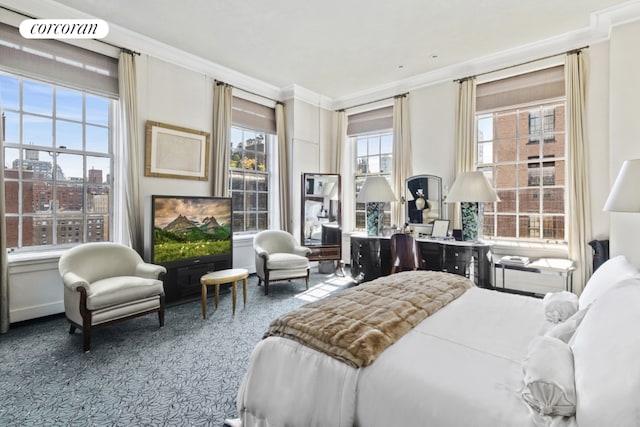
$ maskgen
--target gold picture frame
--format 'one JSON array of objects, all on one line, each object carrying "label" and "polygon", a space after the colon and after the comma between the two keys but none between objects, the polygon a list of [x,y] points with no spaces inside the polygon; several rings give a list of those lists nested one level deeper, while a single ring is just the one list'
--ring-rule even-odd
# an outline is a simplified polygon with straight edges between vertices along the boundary
[{"label": "gold picture frame", "polygon": [[210,134],[206,132],[170,125],[154,121],[146,121],[145,167],[144,176],[208,181]]}]

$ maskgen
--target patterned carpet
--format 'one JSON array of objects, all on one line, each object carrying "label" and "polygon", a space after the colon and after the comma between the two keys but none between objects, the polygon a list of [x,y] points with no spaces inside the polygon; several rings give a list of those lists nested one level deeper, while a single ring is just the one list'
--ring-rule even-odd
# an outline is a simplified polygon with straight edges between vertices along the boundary
[{"label": "patterned carpet", "polygon": [[269,296],[265,296],[255,276],[250,276],[247,305],[243,308],[240,290],[235,317],[231,313],[231,294],[229,288],[221,288],[219,309],[215,311],[213,299],[209,297],[207,319],[202,320],[200,300],[167,308],[164,328],[159,328],[157,315],[146,316],[93,331],[90,353],[82,353],[82,335],[78,332],[70,337],[66,319],[61,315],[14,324],[8,334],[0,335],[0,426],[222,426],[225,418],[237,417],[235,400],[237,391],[246,369],[251,351],[274,318],[307,302],[352,285],[349,278],[314,273],[309,290],[305,292],[304,281],[283,282],[270,286]]}]

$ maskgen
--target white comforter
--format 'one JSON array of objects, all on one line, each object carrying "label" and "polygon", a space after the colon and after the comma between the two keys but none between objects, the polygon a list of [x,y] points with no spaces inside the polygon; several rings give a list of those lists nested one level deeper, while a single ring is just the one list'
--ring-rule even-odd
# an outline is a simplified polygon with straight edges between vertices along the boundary
[{"label": "white comforter", "polygon": [[544,418],[535,415],[520,396],[522,381],[522,361],[526,355],[528,342],[551,326],[546,322],[542,300],[477,288],[473,288],[427,319],[382,353],[371,366],[357,370],[325,355],[284,338],[269,338],[261,341],[253,352],[249,369],[238,393],[238,410],[244,426],[362,426],[366,427],[385,426],[480,426],[495,427],[500,426],[575,425],[574,419]]}]

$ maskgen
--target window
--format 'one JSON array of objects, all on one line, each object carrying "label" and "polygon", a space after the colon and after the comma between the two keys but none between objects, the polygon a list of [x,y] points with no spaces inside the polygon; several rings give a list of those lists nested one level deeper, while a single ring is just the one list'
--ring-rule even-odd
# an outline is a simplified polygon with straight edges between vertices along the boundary
[{"label": "window", "polygon": [[488,238],[512,238],[554,241],[564,241],[566,212],[565,201],[565,173],[566,165],[564,116],[565,106],[564,99],[515,107],[499,108],[477,114],[477,169],[485,172],[497,191],[501,201],[484,205],[484,235]]},{"label": "window", "polygon": [[268,158],[269,152],[268,148],[275,136],[239,127],[233,125],[231,134],[230,155],[230,191],[233,207],[233,232],[255,232],[269,228],[268,200],[270,175],[268,164]]},{"label": "window", "polygon": [[[355,201],[360,190],[365,180],[368,175],[382,175],[391,180],[393,152],[393,141],[392,129],[393,125],[393,105],[348,115],[347,134],[353,147],[355,157],[352,161],[354,173],[354,201]],[[355,230],[366,230],[366,204],[354,202],[355,226]],[[391,221],[391,203],[385,203],[383,225],[389,226]]]},{"label": "window", "polygon": [[4,131],[2,136],[5,159],[4,169],[7,236],[7,246],[12,249],[49,247],[93,241],[109,240],[112,215],[112,131],[114,100],[85,91],[72,89],[8,74],[0,74],[0,97],[2,101]]},{"label": "window", "polygon": [[[352,138],[355,144],[356,150],[355,180],[356,194],[358,193],[368,175],[381,175],[386,177],[390,182],[392,167],[392,155],[393,139],[391,131],[387,132],[367,135],[362,135]],[[355,228],[359,230],[366,229],[366,203],[356,203],[355,211],[356,217]],[[391,220],[391,207],[390,203],[385,203],[384,210],[384,225],[389,227]]]}]

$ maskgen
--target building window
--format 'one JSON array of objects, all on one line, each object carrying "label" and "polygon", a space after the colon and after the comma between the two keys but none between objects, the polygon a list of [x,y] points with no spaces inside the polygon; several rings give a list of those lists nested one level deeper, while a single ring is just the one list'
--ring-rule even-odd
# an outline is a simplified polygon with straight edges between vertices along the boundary
[{"label": "building window", "polygon": [[270,170],[268,166],[269,146],[274,143],[275,135],[255,131],[239,127],[233,125],[231,133],[230,156],[230,191],[233,207],[233,227],[234,233],[251,232],[257,232],[269,228],[269,215],[268,211]]},{"label": "building window", "polygon": [[[390,131],[365,135],[359,135],[352,138],[356,150],[355,181],[356,197],[368,175],[380,175],[384,176],[391,182],[393,137]],[[355,228],[358,230],[366,230],[366,203],[356,203],[355,210]],[[389,227],[391,220],[391,207],[390,203],[385,203],[384,212],[384,225]]]},{"label": "building window", "polygon": [[[2,100],[4,131],[2,136],[5,159],[4,169],[7,236],[7,247],[14,249],[37,247],[42,248],[83,242],[108,240],[112,214],[112,185],[111,181],[113,160],[112,147],[114,100],[85,91],[77,90],[7,74],[0,74],[0,96]],[[78,224],[78,233],[68,233],[66,224]],[[97,231],[90,232],[92,221]]]},{"label": "building window", "polygon": [[566,240],[565,222],[566,216],[565,191],[566,157],[564,117],[565,99],[555,99],[551,101],[512,107],[502,107],[478,113],[476,117],[477,130],[477,168],[485,172],[497,191],[501,201],[485,204],[484,232],[485,238],[514,238],[562,242]]}]

